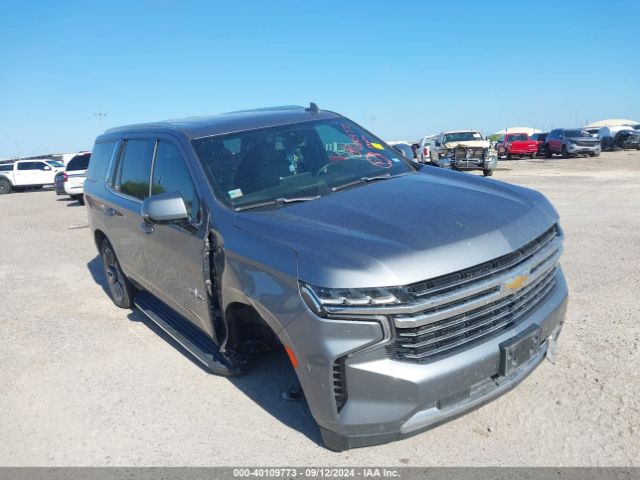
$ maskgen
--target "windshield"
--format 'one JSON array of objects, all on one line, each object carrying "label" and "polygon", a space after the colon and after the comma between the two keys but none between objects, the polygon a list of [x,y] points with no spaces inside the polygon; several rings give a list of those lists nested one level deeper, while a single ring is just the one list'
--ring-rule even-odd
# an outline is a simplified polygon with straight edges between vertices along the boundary
[{"label": "windshield", "polygon": [[590,137],[589,133],[585,131],[577,130],[567,130],[564,132],[566,138],[579,137]]},{"label": "windshield", "polygon": [[483,139],[480,133],[475,131],[467,131],[465,132],[460,132],[448,133],[444,135],[443,139],[443,143],[457,142],[466,141],[479,140],[483,140]]},{"label": "windshield", "polygon": [[55,168],[59,168],[64,167],[64,164],[60,162],[52,160],[47,160],[46,163],[47,163],[53,167]]},{"label": "windshield", "polygon": [[523,133],[521,134],[514,134],[509,136],[510,140],[513,141],[524,141],[528,140],[528,135]]},{"label": "windshield", "polygon": [[[398,153],[351,121],[341,118],[252,130],[226,135],[194,139],[192,143],[218,198],[226,204],[235,208],[272,201],[279,200],[278,204],[284,204],[283,199],[312,198],[330,194],[351,181],[384,175],[392,176],[416,171]],[[364,181],[354,185],[367,185]]]}]

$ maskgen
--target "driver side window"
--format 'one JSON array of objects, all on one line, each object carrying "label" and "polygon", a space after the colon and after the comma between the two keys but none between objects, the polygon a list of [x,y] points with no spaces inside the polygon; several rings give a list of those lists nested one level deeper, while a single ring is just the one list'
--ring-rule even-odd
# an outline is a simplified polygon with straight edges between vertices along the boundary
[{"label": "driver side window", "polygon": [[176,146],[169,142],[164,140],[160,140],[157,146],[152,179],[151,194],[156,195],[162,193],[179,192],[183,199],[191,222],[195,224],[199,223],[200,219],[200,201],[195,188],[193,181],[182,156]]}]

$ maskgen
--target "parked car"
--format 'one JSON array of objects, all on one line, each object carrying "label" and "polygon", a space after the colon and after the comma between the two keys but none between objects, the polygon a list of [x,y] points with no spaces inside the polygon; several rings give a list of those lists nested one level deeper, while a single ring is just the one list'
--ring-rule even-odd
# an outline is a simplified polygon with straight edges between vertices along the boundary
[{"label": "parked car", "polygon": [[47,185],[53,184],[56,173],[62,171],[64,167],[58,166],[58,162],[41,160],[20,160],[10,164],[12,168],[8,168],[5,164],[0,171],[0,194],[7,194],[14,190],[16,191],[27,188],[38,188]]},{"label": "parked car", "polygon": [[560,153],[564,159],[574,155],[580,154],[592,156],[599,156],[601,151],[600,141],[596,138],[594,138],[585,131],[578,129],[555,129],[550,132],[547,137],[545,143],[545,156],[550,159],[553,153]]},{"label": "parked car", "polygon": [[530,136],[530,139],[536,141],[537,143],[537,150],[536,155],[541,156],[545,154],[545,143],[548,133],[549,132],[543,132],[541,133],[535,133]]},{"label": "parked car", "polygon": [[54,180],[54,189],[56,193],[56,195],[61,196],[65,196],[67,195],[64,189],[64,170],[63,172],[59,172],[55,175]]},{"label": "parked car", "polygon": [[491,145],[489,140],[485,140],[477,130],[459,130],[442,132],[436,138],[433,149],[431,149],[431,161],[434,165],[445,168],[450,168],[458,170],[482,170],[485,176],[492,176],[494,170],[497,166],[497,151]]},{"label": "parked car", "polygon": [[220,375],[236,375],[268,348],[282,348],[287,353],[326,446],[335,450],[387,442],[418,433],[486,403],[515,386],[555,350],[566,307],[567,289],[559,262],[564,237],[555,210],[541,193],[518,186],[438,169],[417,169],[376,136],[341,115],[312,106],[237,112],[212,117],[127,126],[109,130],[96,139],[84,190],[90,228],[104,266],[108,289],[115,304],[126,309],[137,306],[209,370]]},{"label": "parked car", "polygon": [[530,139],[527,133],[508,133],[501,136],[496,145],[497,154],[498,158],[505,156],[508,160],[515,156],[527,156],[532,158],[537,154],[538,148],[538,144],[536,140]]},{"label": "parked car", "polygon": [[417,161],[414,157],[414,152],[410,144],[406,142],[387,142],[391,146],[407,159],[411,161]]},{"label": "parked car", "polygon": [[599,134],[600,127],[590,127],[588,128],[583,128],[582,130],[586,132],[589,136],[596,138],[600,137],[599,136],[598,134]]},{"label": "parked car", "polygon": [[602,151],[606,151],[622,149],[624,150],[631,149],[635,149],[640,150],[640,130],[636,130],[629,126],[613,126],[609,127],[602,127],[599,132],[599,137]]},{"label": "parked car", "polygon": [[427,163],[431,161],[431,152],[435,144],[435,139],[432,138],[432,136],[424,136],[416,145],[415,152],[416,158],[419,163]]},{"label": "parked car", "polygon": [[75,156],[69,161],[63,174],[63,184],[64,192],[72,198],[82,204],[84,203],[83,192],[84,184],[88,167],[90,160],[91,154],[89,151]]}]

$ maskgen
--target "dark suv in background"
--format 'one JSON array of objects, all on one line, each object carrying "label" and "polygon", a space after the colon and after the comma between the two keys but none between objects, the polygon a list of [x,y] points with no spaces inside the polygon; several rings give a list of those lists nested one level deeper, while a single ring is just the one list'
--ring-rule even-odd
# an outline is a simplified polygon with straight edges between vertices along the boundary
[{"label": "dark suv in background", "polygon": [[310,106],[267,109],[115,128],[96,138],[84,191],[91,230],[103,264],[109,290],[115,304],[126,309],[135,306],[183,345],[204,367],[219,375],[237,375],[263,352],[276,348],[286,350],[326,446],[335,450],[386,442],[411,435],[472,410],[512,388],[547,356],[553,355],[565,312],[567,289],[559,262],[563,241],[558,215],[542,194],[525,188],[447,170],[416,167],[383,141],[340,114],[322,110]]},{"label": "dark suv in background", "polygon": [[577,155],[599,156],[601,152],[601,147],[599,139],[593,137],[587,132],[580,129],[553,129],[547,136],[545,142],[545,157],[550,158],[554,153],[559,154],[564,158],[569,158],[570,156]]},{"label": "dark suv in background", "polygon": [[545,153],[545,145],[546,139],[548,135],[548,132],[544,132],[540,133],[535,133],[530,136],[530,139],[536,141],[538,146],[537,155],[538,156],[543,156]]}]

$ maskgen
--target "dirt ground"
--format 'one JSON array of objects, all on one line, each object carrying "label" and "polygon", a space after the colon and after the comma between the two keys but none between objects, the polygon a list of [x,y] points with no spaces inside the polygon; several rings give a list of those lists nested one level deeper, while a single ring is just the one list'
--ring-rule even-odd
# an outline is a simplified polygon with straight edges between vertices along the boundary
[{"label": "dirt ground", "polygon": [[292,371],[284,355],[272,354],[242,377],[227,379],[206,374],[170,340],[138,313],[115,308],[103,289],[104,278],[87,228],[85,208],[48,190],[17,193],[0,197],[0,466],[202,465],[357,466],[537,465],[558,466],[640,466],[640,152],[604,153],[600,158],[502,161],[493,178],[537,189],[546,194],[559,211],[567,239],[562,263],[570,289],[570,302],[556,365],[546,362],[514,390],[490,404],[456,420],[409,439],[385,445],[335,453],[321,447],[319,431],[304,404],[281,401],[281,394],[292,382]]}]

